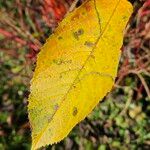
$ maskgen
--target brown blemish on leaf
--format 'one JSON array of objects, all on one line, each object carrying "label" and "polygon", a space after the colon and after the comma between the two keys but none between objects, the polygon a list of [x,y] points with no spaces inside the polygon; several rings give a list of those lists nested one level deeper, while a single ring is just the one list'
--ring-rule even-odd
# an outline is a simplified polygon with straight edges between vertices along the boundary
[{"label": "brown blemish on leaf", "polygon": [[68,64],[72,63],[72,60],[71,59],[69,60],[56,59],[54,59],[53,62],[54,63],[58,65],[64,64]]},{"label": "brown blemish on leaf", "polygon": [[78,111],[77,107],[74,107],[73,110],[72,114],[74,115],[72,116],[76,116],[78,112]]},{"label": "brown blemish on leaf", "polygon": [[85,4],[85,8],[87,12],[91,10],[91,5],[87,4],[86,6]]},{"label": "brown blemish on leaf", "polygon": [[64,62],[60,59],[54,59],[53,62],[54,63],[58,65],[60,65]]},{"label": "brown blemish on leaf", "polygon": [[78,35],[82,35],[84,32],[84,30],[83,29],[79,29],[78,31]]},{"label": "brown blemish on leaf", "polygon": [[82,15],[85,15],[87,13],[83,12],[82,11]]},{"label": "brown blemish on leaf", "polygon": [[58,38],[58,40],[62,40],[63,39],[60,35]]},{"label": "brown blemish on leaf", "polygon": [[72,16],[71,20],[73,21],[77,19],[79,19],[79,14],[74,14],[76,15]]},{"label": "brown blemish on leaf", "polygon": [[91,58],[95,59],[95,56],[93,55],[91,55]]},{"label": "brown blemish on leaf", "polygon": [[90,48],[92,48],[94,45],[95,44],[89,41],[85,41],[84,45]]},{"label": "brown blemish on leaf", "polygon": [[58,110],[59,106],[60,105],[56,104],[55,103],[54,108],[55,111]]},{"label": "brown blemish on leaf", "polygon": [[84,30],[83,29],[79,29],[79,30],[73,33],[74,38],[77,40],[79,40],[79,38],[83,33],[84,35]]}]

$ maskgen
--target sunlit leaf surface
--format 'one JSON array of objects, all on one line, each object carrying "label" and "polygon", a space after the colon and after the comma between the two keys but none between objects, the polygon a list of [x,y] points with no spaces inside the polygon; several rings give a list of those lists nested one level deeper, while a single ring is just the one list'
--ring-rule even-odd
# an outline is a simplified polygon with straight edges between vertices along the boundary
[{"label": "sunlit leaf surface", "polygon": [[30,122],[32,129],[32,150],[46,145],[56,143],[66,137],[73,127],[87,116],[97,104],[112,88],[117,73],[117,69],[121,51],[120,50],[123,38],[123,32],[132,10],[131,4],[125,0],[89,0],[80,7],[66,17],[59,25],[54,34],[50,37],[42,48],[38,56],[36,69],[31,84],[31,91],[28,108]]}]

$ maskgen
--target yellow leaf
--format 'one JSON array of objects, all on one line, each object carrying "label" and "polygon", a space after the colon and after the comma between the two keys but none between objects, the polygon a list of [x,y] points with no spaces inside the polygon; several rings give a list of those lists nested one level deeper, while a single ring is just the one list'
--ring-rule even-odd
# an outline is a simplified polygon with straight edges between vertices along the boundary
[{"label": "yellow leaf", "polygon": [[125,27],[132,10],[131,4],[125,0],[89,0],[80,7],[66,17],[59,25],[54,34],[50,37],[42,48],[37,60],[37,65],[31,84],[31,93],[29,99],[28,112],[29,110],[29,118],[32,129],[32,149],[36,149],[46,145],[56,143],[66,137],[73,127],[87,116],[97,104],[112,88],[116,76],[123,36],[123,31]]}]

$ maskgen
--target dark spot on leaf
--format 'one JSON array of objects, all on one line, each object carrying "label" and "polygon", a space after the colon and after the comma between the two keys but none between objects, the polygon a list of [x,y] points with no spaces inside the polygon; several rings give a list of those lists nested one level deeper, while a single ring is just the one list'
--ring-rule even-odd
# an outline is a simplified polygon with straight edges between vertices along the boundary
[{"label": "dark spot on leaf", "polygon": [[73,20],[79,19],[79,14],[75,14],[71,19],[71,20],[75,21]]},{"label": "dark spot on leaf", "polygon": [[87,12],[91,10],[91,6],[88,4],[86,5],[85,6]]},{"label": "dark spot on leaf", "polygon": [[54,63],[58,65],[70,63],[72,63],[72,60],[66,60],[58,59],[54,59],[53,62]]},{"label": "dark spot on leaf", "polygon": [[73,33],[74,38],[77,40],[79,40],[79,38],[83,33],[84,35],[84,30],[83,29],[79,29],[79,30]]},{"label": "dark spot on leaf", "polygon": [[64,62],[60,59],[54,59],[53,62],[58,65],[60,65]]},{"label": "dark spot on leaf", "polygon": [[84,30],[83,29],[79,29],[78,31],[78,35],[82,35],[84,32]]},{"label": "dark spot on leaf", "polygon": [[77,107],[74,107],[73,110],[72,114],[74,115],[72,116],[76,116],[78,112],[78,111]]},{"label": "dark spot on leaf", "polygon": [[60,35],[58,38],[58,40],[62,40],[63,39]]},{"label": "dark spot on leaf", "polygon": [[93,43],[89,41],[85,41],[84,45],[90,48],[94,46],[94,43]]},{"label": "dark spot on leaf", "polygon": [[128,16],[125,16],[121,17],[125,20],[127,17]]},{"label": "dark spot on leaf", "polygon": [[58,110],[59,106],[60,105],[56,104],[55,103],[54,108],[55,111]]},{"label": "dark spot on leaf", "polygon": [[95,56],[93,55],[91,55],[91,58],[95,59]]},{"label": "dark spot on leaf", "polygon": [[85,15],[87,13],[83,12],[82,11],[82,15]]}]

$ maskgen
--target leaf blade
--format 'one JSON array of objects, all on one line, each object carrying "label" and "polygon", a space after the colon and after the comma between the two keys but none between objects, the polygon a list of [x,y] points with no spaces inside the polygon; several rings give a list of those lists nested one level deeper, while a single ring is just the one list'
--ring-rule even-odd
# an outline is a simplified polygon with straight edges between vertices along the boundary
[{"label": "leaf blade", "polygon": [[[37,66],[32,80],[31,93],[29,100],[29,118],[33,129],[32,133],[33,149],[38,148],[47,144],[51,144],[59,141],[65,137],[73,127],[90,113],[95,106],[106,94],[112,88],[117,71],[118,61],[120,54],[119,48],[122,42],[122,34],[121,32],[124,28],[130,14],[131,8],[127,2],[123,0],[105,1],[106,0],[96,1],[92,0],[87,2],[81,7],[71,14],[62,22],[53,35],[49,39],[38,56]],[[107,48],[113,57],[112,57],[106,52]],[[123,13],[125,9],[130,10],[128,13]],[[51,52],[50,49],[52,44],[54,46]],[[123,16],[124,17],[123,24],[121,21]],[[116,37],[115,37],[116,33],[120,34]],[[67,41],[66,45],[63,41]],[[100,84],[102,88],[98,88]],[[37,122],[41,119],[41,123]],[[109,3],[111,6],[107,7]],[[86,104],[87,107],[83,109]],[[113,41],[114,38],[117,41]],[[87,89],[86,85],[89,85]],[[53,93],[50,95],[47,93]],[[74,26],[70,25],[74,24]]]}]

